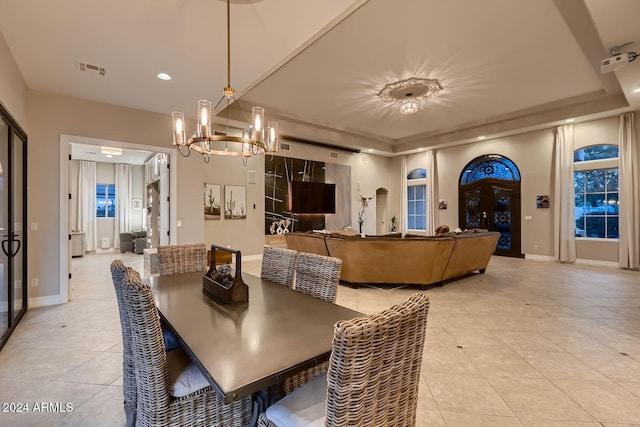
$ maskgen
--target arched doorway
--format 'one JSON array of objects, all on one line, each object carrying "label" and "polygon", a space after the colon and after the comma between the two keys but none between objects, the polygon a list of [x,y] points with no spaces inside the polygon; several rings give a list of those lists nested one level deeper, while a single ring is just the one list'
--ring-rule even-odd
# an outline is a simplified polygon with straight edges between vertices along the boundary
[{"label": "arched doorway", "polygon": [[520,174],[518,168],[510,159],[498,154],[491,154],[478,157],[467,164],[460,175],[459,186],[459,224],[462,229],[483,228],[500,232],[501,235],[494,255],[522,257],[521,248],[521,230],[520,217],[521,213],[520,194]]},{"label": "arched doorway", "polygon": [[388,201],[387,197],[388,193],[388,190],[384,188],[378,188],[376,191],[376,235],[382,235],[387,233],[391,230],[388,225]]}]

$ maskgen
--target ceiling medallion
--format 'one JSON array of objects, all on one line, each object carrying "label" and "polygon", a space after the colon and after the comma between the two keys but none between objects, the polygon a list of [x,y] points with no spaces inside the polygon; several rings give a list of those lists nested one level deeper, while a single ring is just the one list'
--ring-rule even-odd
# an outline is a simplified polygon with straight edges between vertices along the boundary
[{"label": "ceiling medallion", "polygon": [[419,108],[418,101],[432,98],[439,93],[442,87],[437,79],[430,79],[411,77],[411,78],[387,84],[377,95],[386,103],[394,102],[400,104],[400,112],[403,114],[413,114],[417,112]]}]

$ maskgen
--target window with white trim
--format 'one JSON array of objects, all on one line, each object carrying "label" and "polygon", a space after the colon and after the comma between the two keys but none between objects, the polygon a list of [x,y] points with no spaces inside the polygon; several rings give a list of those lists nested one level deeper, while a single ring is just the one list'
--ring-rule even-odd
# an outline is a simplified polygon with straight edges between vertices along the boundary
[{"label": "window with white trim", "polygon": [[619,211],[618,154],[618,145],[593,145],[574,151],[575,236],[579,238],[619,239]]},{"label": "window with white trim", "polygon": [[96,218],[115,218],[115,213],[116,203],[115,201],[116,193],[114,184],[96,184]]},{"label": "window with white trim", "polygon": [[426,186],[427,182],[425,169],[413,169],[407,176],[407,229],[415,231],[426,231]]}]

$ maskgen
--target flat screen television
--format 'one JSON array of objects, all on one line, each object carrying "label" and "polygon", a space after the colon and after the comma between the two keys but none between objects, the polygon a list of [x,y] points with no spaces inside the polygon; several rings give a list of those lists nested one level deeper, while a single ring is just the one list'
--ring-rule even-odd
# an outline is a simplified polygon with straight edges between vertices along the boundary
[{"label": "flat screen television", "polygon": [[316,182],[291,181],[291,209],[294,214],[335,214],[335,184],[331,184]]}]

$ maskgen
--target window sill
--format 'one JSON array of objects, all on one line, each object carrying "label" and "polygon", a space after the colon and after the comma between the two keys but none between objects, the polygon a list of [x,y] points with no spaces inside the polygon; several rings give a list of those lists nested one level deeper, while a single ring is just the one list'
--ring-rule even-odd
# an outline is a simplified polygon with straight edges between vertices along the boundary
[{"label": "window sill", "polygon": [[591,241],[610,242],[620,242],[619,238],[614,239],[612,238],[604,238],[584,237],[575,237],[576,242],[577,241]]}]

